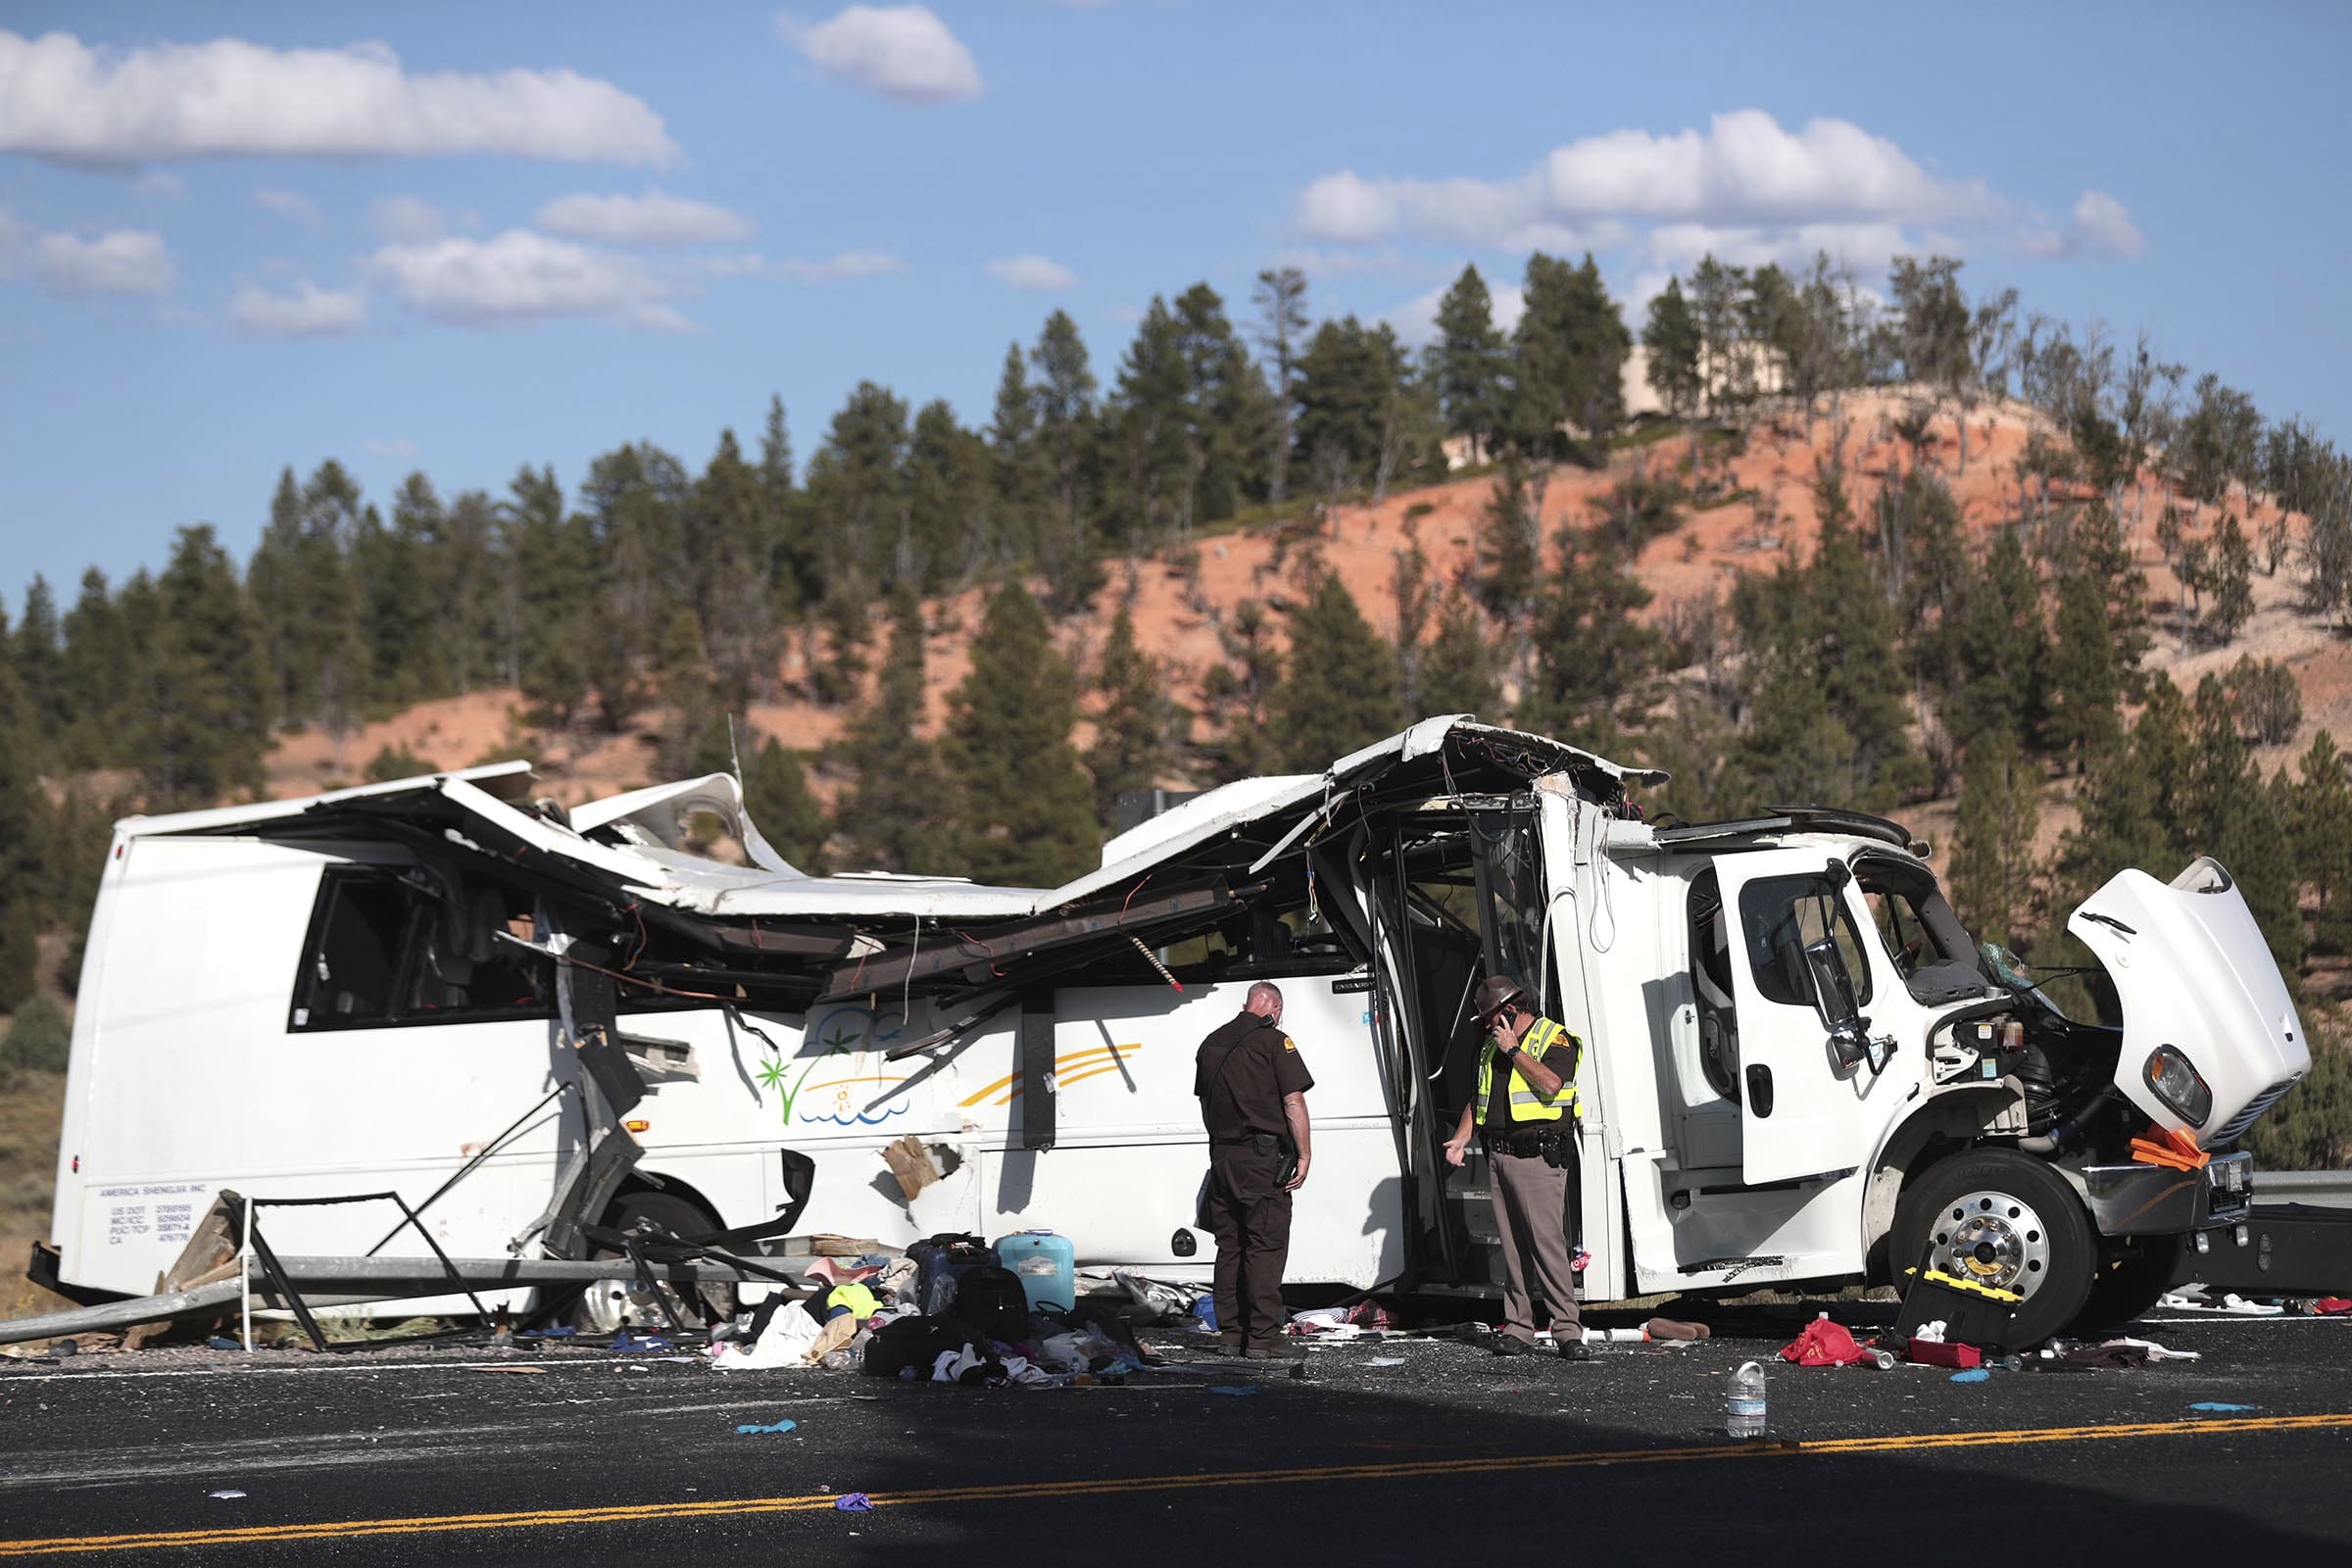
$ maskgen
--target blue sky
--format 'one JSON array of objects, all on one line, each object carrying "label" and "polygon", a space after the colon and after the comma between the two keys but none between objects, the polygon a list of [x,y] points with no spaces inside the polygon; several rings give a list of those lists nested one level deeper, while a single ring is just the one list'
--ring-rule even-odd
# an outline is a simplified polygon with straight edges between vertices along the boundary
[{"label": "blue sky", "polygon": [[241,558],[257,538],[278,468],[341,458],[379,501],[417,466],[443,489],[501,488],[520,464],[552,464],[568,486],[596,452],[649,438],[700,466],[723,424],[751,438],[771,391],[783,394],[804,460],[850,386],[866,377],[984,421],[1005,345],[1067,308],[1107,383],[1141,306],[1205,277],[1241,317],[1254,271],[1281,261],[1305,267],[1316,313],[1389,317],[1409,332],[1464,260],[1507,284],[1531,248],[1592,249],[1629,303],[1708,245],[1749,260],[1830,246],[1873,275],[1892,250],[1956,250],[1972,290],[2011,284],[2047,316],[2154,329],[2165,354],[2249,390],[2268,415],[2307,414],[2339,441],[2352,431],[2352,321],[2338,277],[2352,249],[2345,191],[2352,11],[2336,5],[1599,8],[938,0],[921,7],[517,6],[9,6],[0,30],[0,598],[44,571],[67,599],[85,564],[121,575],[162,562],[172,527],[210,520]]}]

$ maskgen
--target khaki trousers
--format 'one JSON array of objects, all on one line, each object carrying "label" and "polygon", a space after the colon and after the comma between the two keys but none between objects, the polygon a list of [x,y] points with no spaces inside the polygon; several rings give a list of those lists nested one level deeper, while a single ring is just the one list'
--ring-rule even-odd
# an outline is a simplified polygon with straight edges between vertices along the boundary
[{"label": "khaki trousers", "polygon": [[1494,1207],[1506,1267],[1503,1332],[1528,1343],[1537,1333],[1532,1295],[1540,1292],[1547,1306],[1554,1339],[1580,1339],[1581,1321],[1575,1295],[1568,1227],[1569,1180],[1576,1167],[1573,1157],[1565,1167],[1554,1167],[1539,1155],[1514,1155],[1490,1148],[1489,1162]]}]

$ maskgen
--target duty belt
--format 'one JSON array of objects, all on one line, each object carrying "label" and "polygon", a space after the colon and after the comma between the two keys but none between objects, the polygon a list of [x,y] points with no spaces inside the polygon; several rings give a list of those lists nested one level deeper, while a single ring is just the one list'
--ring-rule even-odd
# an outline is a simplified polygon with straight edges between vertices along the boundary
[{"label": "duty belt", "polygon": [[1226,1139],[1210,1138],[1211,1147],[1241,1147],[1248,1148],[1260,1154],[1270,1154],[1280,1151],[1282,1142],[1280,1135],[1268,1133],[1250,1133],[1238,1138]]},{"label": "duty belt", "polygon": [[1546,1127],[1540,1129],[1522,1129],[1504,1130],[1489,1128],[1484,1131],[1490,1152],[1500,1152],[1515,1156],[1530,1157],[1543,1155],[1548,1147],[1555,1147],[1565,1142],[1565,1132]]}]

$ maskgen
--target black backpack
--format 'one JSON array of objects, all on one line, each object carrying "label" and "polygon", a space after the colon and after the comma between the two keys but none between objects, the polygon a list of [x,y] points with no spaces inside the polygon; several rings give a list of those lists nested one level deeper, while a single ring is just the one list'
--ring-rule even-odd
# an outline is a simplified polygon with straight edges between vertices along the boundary
[{"label": "black backpack", "polygon": [[1026,1294],[1017,1275],[1002,1266],[981,1266],[964,1271],[957,1281],[953,1310],[956,1319],[993,1341],[1009,1344],[1026,1342],[1029,1337],[1029,1313]]},{"label": "black backpack", "polygon": [[919,1379],[927,1381],[940,1354],[960,1352],[969,1345],[970,1333],[960,1322],[939,1317],[912,1316],[887,1321],[872,1332],[866,1346],[861,1370],[868,1375],[896,1378],[905,1367],[915,1367]]}]

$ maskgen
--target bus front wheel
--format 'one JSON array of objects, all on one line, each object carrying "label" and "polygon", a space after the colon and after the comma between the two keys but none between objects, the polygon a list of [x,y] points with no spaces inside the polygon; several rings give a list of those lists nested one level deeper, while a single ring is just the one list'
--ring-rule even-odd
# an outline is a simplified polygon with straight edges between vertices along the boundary
[{"label": "bus front wheel", "polygon": [[[583,1293],[571,1318],[581,1332],[594,1335],[612,1334],[625,1327],[658,1332],[670,1324],[662,1302],[632,1278],[595,1281]],[[667,1237],[706,1235],[719,1227],[698,1204],[670,1193],[644,1191],[625,1194],[615,1200],[607,1224],[612,1229]],[[736,1304],[735,1287],[720,1283],[688,1290],[658,1282],[656,1290],[690,1327],[733,1314]],[[625,1255],[614,1250],[599,1246],[591,1255],[599,1259]]]}]

